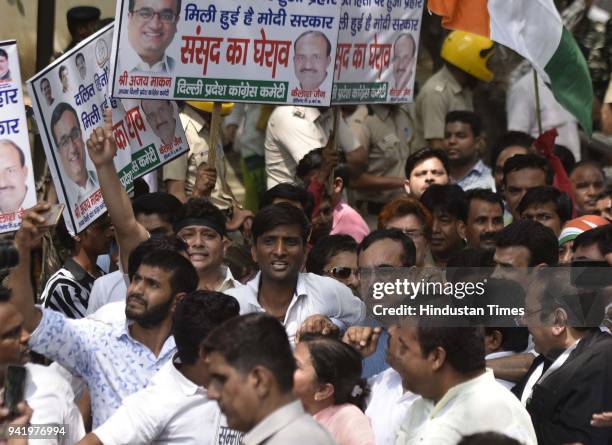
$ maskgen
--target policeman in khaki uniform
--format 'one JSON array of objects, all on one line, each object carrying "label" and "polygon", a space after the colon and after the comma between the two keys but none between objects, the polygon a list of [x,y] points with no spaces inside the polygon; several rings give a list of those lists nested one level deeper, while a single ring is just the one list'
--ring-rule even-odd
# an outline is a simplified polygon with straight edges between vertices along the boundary
[{"label": "policeman in khaki uniform", "polygon": [[441,56],[446,64],[426,82],[416,98],[416,120],[415,144],[420,147],[429,146],[433,148],[443,148],[445,124],[445,117],[448,112],[458,110],[473,111],[472,89],[476,86],[478,80],[489,82],[493,79],[493,74],[487,67],[488,60],[493,54],[493,41],[485,37],[461,31],[453,31],[446,37],[441,50]]},{"label": "policeman in khaki uniform", "polygon": [[[180,113],[180,118],[190,150],[172,161],[163,166],[163,178],[167,192],[174,195],[183,202],[187,201],[192,195],[197,175],[198,167],[202,164],[207,162],[208,158],[210,131],[210,121],[212,116],[213,102],[187,101],[183,109]],[[224,188],[222,179],[226,173],[223,151],[219,143],[216,159],[216,165],[217,177],[216,184],[211,196],[211,201],[221,209],[227,209],[231,207],[231,197]],[[234,103],[223,103],[220,115],[225,116],[231,113]]]},{"label": "policeman in khaki uniform", "polygon": [[350,183],[350,187],[355,191],[355,198],[363,215],[368,215],[372,221],[366,219],[369,225],[374,220],[384,205],[394,197],[404,194],[405,172],[405,164],[408,157],[415,148],[411,144],[413,137],[414,125],[413,120],[406,106],[400,105],[375,104],[370,106],[370,113],[359,121],[355,120],[352,126],[361,144],[368,153],[368,164],[366,172]]}]

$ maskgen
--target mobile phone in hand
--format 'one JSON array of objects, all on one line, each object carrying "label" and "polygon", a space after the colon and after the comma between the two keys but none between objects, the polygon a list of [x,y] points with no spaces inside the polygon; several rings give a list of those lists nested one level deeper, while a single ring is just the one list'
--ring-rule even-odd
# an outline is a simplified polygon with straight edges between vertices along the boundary
[{"label": "mobile phone in hand", "polygon": [[12,417],[16,417],[20,414],[17,409],[18,404],[24,400],[25,383],[26,375],[26,369],[24,366],[16,365],[8,365],[5,378],[4,395],[4,407],[9,410],[9,415]]}]

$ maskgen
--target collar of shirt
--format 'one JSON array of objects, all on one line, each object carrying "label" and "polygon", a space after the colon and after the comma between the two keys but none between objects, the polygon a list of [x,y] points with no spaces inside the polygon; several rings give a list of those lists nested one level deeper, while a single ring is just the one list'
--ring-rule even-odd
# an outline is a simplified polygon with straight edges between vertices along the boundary
[{"label": "collar of shirt", "polygon": [[456,94],[460,93],[464,89],[455,78],[449,69],[448,69],[446,65],[441,68],[441,74],[451,91]]},{"label": "collar of shirt", "polygon": [[208,131],[209,126],[205,119],[193,108],[190,106],[185,106],[181,113],[189,117],[190,121],[188,122],[194,127],[198,134],[204,130]]},{"label": "collar of shirt", "polygon": [[511,351],[500,351],[496,352],[493,352],[485,356],[485,360],[490,360],[498,358],[507,357],[516,354],[515,352]]},{"label": "collar of shirt", "polygon": [[[248,297],[248,303],[256,307],[261,311],[265,311],[265,310],[258,300],[260,283],[261,277],[261,272],[258,272],[256,276],[250,281],[246,285],[250,290]],[[289,314],[290,310],[297,300],[301,297],[306,297],[307,295],[306,287],[304,282],[302,273],[299,273],[296,288],[294,295],[287,309],[286,314]]]},{"label": "collar of shirt", "polygon": [[[62,267],[72,274],[75,280],[80,283],[89,283],[96,279],[84,269],[72,258],[68,258],[65,262]],[[98,268],[99,272],[102,270]]]},{"label": "collar of shirt", "polygon": [[[116,331],[115,337],[119,340],[124,338],[133,343],[139,345],[144,348],[150,349],[137,340],[132,337],[128,327],[135,322],[126,319],[125,323],[118,325]],[[176,344],[173,336],[169,335],[165,341],[159,354],[156,358],[160,359],[167,355],[169,351],[176,350]]]},{"label": "collar of shirt", "polygon": [[444,409],[446,405],[454,399],[460,396],[461,394],[470,390],[475,386],[477,386],[483,382],[489,380],[494,380],[493,372],[488,368],[483,374],[460,384],[456,385],[449,389],[439,402],[434,405],[429,417],[431,419],[435,418],[438,413]]},{"label": "collar of shirt", "polygon": [[258,444],[263,443],[270,437],[304,414],[304,410],[300,401],[296,400],[279,408],[266,417],[259,423],[243,438],[243,445]]},{"label": "collar of shirt", "polygon": [[159,385],[164,388],[175,390],[179,389],[185,396],[207,395],[206,389],[196,384],[184,376],[176,366],[181,364],[180,360],[176,354],[173,359],[164,364],[160,370],[151,380],[152,383]]},{"label": "collar of shirt", "polygon": [[128,46],[121,51],[125,51],[125,57],[123,60],[127,61],[126,68],[128,72],[134,71],[155,72],[159,72],[166,73],[170,71],[171,63],[166,53],[165,52],[162,60],[152,65],[150,65],[142,60],[142,59],[133,49],[129,44]]},{"label": "collar of shirt", "polygon": [[462,178],[457,180],[456,182],[459,183],[463,181],[473,175],[475,175],[479,177],[485,174],[486,174],[487,167],[486,166],[480,158],[477,162],[467,174]]},{"label": "collar of shirt", "polygon": [[376,104],[372,105],[371,105],[373,112],[383,121],[384,121],[389,118],[390,114],[391,116],[392,108],[391,107],[387,105]]},{"label": "collar of shirt", "polygon": [[229,267],[222,265],[221,267],[225,277],[222,283],[217,290],[218,292],[222,292],[228,289],[234,288],[241,284],[233,277],[233,276]]}]

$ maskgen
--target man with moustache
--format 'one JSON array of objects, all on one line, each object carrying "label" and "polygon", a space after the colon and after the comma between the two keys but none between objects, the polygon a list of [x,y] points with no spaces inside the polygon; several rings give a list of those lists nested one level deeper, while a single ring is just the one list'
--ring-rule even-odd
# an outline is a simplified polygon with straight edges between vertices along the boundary
[{"label": "man with moustache", "polygon": [[504,207],[502,197],[488,189],[472,189],[467,192],[468,208],[468,213],[466,227],[466,238],[468,247],[485,249],[486,250],[495,250],[495,238],[497,233],[504,227],[503,220]]},{"label": "man with moustache", "polygon": [[10,272],[9,283],[13,290],[11,301],[19,310],[24,319],[24,328],[32,334],[28,344],[33,350],[59,363],[75,375],[83,378],[87,383],[91,397],[94,428],[100,425],[113,414],[125,397],[145,387],[151,378],[176,352],[175,342],[171,334],[172,318],[176,302],[184,295],[195,290],[198,282],[197,274],[190,262],[178,253],[166,251],[151,251],[142,261],[129,286],[126,301],[126,323],[109,324],[89,319],[72,320],[59,313],[49,309],[41,309],[35,305],[28,277],[30,265],[30,251],[42,233],[40,227],[44,220],[41,213],[49,209],[49,204],[42,203],[24,213],[22,226],[15,237],[21,263]]},{"label": "man with moustache", "polygon": [[309,91],[314,91],[318,89],[327,77],[327,69],[331,61],[331,44],[328,38],[322,32],[310,30],[303,33],[295,40],[294,47],[294,65],[295,75],[300,83],[300,88]]},{"label": "man with moustache", "polygon": [[22,151],[13,141],[6,139],[0,139],[0,213],[9,213],[17,211],[21,208],[27,193],[27,182],[28,170],[25,164],[25,157]]},{"label": "man with moustache", "polygon": [[403,33],[397,37],[393,45],[394,54],[392,59],[393,69],[393,74],[395,83],[394,90],[401,95],[401,91],[407,88],[412,77],[413,72],[412,68],[414,59],[416,54],[416,44],[413,36],[409,33]]},{"label": "man with moustache", "polygon": [[129,44],[123,58],[123,68],[130,72],[137,71],[164,73],[169,73],[173,71],[175,64],[174,59],[168,56],[165,52],[175,36],[181,7],[181,0],[129,0],[128,9],[128,36]]}]

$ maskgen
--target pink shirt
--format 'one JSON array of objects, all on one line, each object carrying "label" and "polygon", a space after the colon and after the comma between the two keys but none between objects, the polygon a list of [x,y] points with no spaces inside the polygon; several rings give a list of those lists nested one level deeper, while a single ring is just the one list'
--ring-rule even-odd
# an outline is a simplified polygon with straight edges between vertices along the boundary
[{"label": "pink shirt", "polygon": [[324,409],[313,415],[314,419],[327,429],[339,445],[375,445],[375,437],[368,417],[358,408],[352,404],[344,404],[340,405],[335,405]]},{"label": "pink shirt", "polygon": [[370,231],[367,224],[358,212],[346,203],[340,202],[333,210],[333,222],[330,234],[344,234],[352,236],[358,244],[359,243],[368,235]]}]

